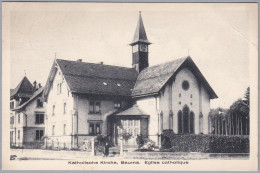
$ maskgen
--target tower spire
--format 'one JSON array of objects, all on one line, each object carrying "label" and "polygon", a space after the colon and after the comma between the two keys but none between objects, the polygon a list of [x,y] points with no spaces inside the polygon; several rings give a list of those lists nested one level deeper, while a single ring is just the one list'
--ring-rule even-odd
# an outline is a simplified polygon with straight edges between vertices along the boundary
[{"label": "tower spire", "polygon": [[148,41],[145,30],[141,14],[141,11],[139,11],[139,16],[138,20],[137,25],[132,43],[129,44],[132,46],[132,67],[136,69],[138,73],[149,66],[149,62],[148,57],[149,52],[148,47],[151,43]]},{"label": "tower spire", "polygon": [[143,22],[141,14],[141,11],[139,11],[139,17],[135,32],[133,40],[130,44],[131,45],[133,45],[140,42],[141,43],[151,44],[148,40],[147,37]]}]

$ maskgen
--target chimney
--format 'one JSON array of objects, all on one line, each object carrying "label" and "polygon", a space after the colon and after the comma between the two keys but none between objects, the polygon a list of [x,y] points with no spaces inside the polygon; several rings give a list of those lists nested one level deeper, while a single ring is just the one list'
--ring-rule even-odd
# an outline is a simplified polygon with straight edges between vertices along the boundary
[{"label": "chimney", "polygon": [[38,85],[38,88],[41,88],[42,87],[40,82]]},{"label": "chimney", "polygon": [[105,63],[101,61],[100,64],[103,65]]},{"label": "chimney", "polygon": [[82,62],[82,59],[78,59],[77,62]]},{"label": "chimney", "polygon": [[34,81],[33,86],[34,91],[38,90],[37,89],[37,83],[38,82]]}]

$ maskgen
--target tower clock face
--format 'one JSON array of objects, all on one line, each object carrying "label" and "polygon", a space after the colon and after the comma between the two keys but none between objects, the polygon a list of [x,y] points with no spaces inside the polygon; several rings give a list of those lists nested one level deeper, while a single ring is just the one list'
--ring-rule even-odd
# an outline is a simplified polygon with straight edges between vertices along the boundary
[{"label": "tower clock face", "polygon": [[147,45],[140,45],[140,51],[145,52],[147,52],[148,48]]}]

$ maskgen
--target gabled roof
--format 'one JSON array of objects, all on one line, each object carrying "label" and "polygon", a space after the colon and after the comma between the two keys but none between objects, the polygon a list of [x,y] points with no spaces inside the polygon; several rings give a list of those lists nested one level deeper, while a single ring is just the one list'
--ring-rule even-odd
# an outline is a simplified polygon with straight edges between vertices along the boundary
[{"label": "gabled roof", "polygon": [[149,67],[142,70],[138,77],[134,88],[132,94],[133,97],[140,97],[148,95],[153,95],[158,94],[161,89],[163,88],[170,78],[178,72],[182,67],[187,66],[191,69],[193,73],[197,78],[199,80],[200,80],[205,87],[209,94],[211,99],[217,98],[217,96],[204,77],[190,57],[185,57],[176,60],[161,64]]},{"label": "gabled roof", "polygon": [[133,45],[139,42],[140,42],[148,44],[152,44],[148,41],[146,34],[143,22],[141,15],[141,12],[139,12],[139,17],[136,29],[132,43],[129,44],[132,45]]},{"label": "gabled roof", "polygon": [[132,90],[135,84],[136,79],[138,74],[136,70],[132,68],[128,68],[108,65],[89,63],[82,62],[72,61],[57,59],[54,63],[45,87],[44,96],[47,96],[49,89],[51,85],[56,72],[56,65],[59,67],[68,85],[70,91],[74,93],[99,94],[111,95],[122,96],[131,96]]},{"label": "gabled roof", "polygon": [[13,109],[14,110],[19,110],[23,108],[31,102],[36,98],[42,94],[44,89],[42,86],[41,88],[40,88],[36,91],[35,91],[28,101],[27,101],[21,105]]},{"label": "gabled roof", "polygon": [[114,115],[119,116],[137,116],[135,115],[140,116],[147,116],[148,114],[143,111],[143,110],[138,107],[138,105],[133,105],[133,106],[123,111],[116,114]]},{"label": "gabled roof", "polygon": [[25,76],[17,86],[15,89],[10,90],[11,94],[10,92],[10,97],[12,98],[16,96],[23,97],[29,97],[33,94],[33,90],[34,90],[33,86],[30,82],[26,76]]}]

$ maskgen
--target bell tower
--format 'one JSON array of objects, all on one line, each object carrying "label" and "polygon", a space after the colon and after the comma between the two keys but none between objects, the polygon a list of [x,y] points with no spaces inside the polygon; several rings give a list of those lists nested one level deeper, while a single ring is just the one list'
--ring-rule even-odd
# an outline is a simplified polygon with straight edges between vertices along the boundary
[{"label": "bell tower", "polygon": [[148,47],[151,43],[148,41],[145,30],[141,15],[141,12],[139,12],[139,17],[133,40],[130,44],[132,47],[132,67],[136,69],[139,74],[144,68],[145,68],[149,66],[148,57],[149,51]]}]

